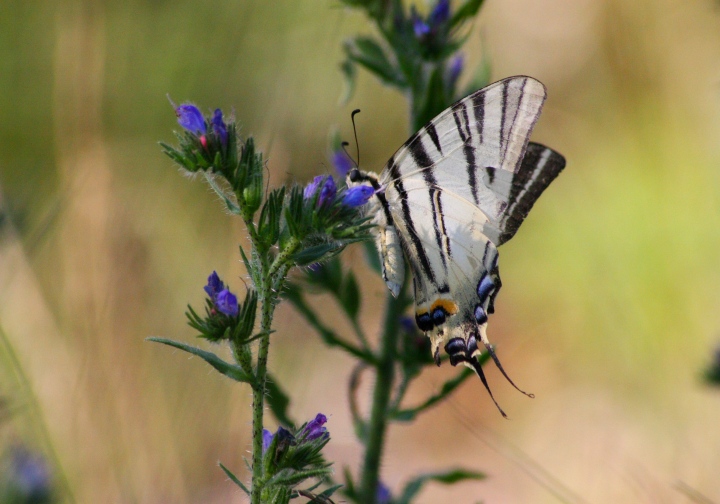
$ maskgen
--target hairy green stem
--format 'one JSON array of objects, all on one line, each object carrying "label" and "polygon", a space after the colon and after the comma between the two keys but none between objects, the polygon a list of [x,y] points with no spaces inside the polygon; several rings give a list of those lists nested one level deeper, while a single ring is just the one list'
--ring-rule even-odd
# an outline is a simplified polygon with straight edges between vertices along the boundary
[{"label": "hairy green stem", "polygon": [[399,318],[408,303],[405,297],[406,282],[405,281],[397,298],[388,293],[386,304],[384,325],[384,332],[382,336],[379,357],[376,367],[377,372],[370,418],[367,431],[366,449],[360,478],[359,501],[364,504],[373,504],[375,500],[379,478],[379,471],[388,419],[387,414],[393,386],[396,356],[397,340],[399,329]]},{"label": "hairy green stem", "polygon": [[[293,237],[270,265],[266,256],[261,258],[261,276],[262,282],[258,289],[258,298],[261,308],[260,336],[258,351],[252,407],[253,414],[252,437],[252,471],[251,504],[261,504],[262,488],[264,484],[262,480],[262,441],[265,389],[270,342],[271,325],[278,296],[278,289],[281,284],[291,265],[290,259],[300,246],[301,242]],[[258,242],[253,222],[247,223],[254,248]]]}]

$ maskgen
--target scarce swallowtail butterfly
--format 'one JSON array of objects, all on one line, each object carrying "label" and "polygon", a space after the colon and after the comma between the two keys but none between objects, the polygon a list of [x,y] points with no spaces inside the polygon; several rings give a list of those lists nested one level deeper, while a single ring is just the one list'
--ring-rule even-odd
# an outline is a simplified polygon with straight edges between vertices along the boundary
[{"label": "scarce swallowtail butterfly", "polygon": [[348,176],[348,185],[369,184],[375,189],[375,195],[370,201],[368,211],[374,218],[377,245],[380,252],[384,281],[396,297],[404,281],[404,256],[413,275],[417,326],[430,338],[435,362],[440,365],[440,350],[446,351],[453,366],[461,362],[476,372],[501,413],[506,416],[493,396],[478,360],[483,350],[488,352],[503,375],[514,387],[522,392],[506,374],[487,338],[487,323],[500,287],[497,247],[512,238],[537,199],[565,166],[565,159],[558,152],[528,140],[547,96],[544,85],[531,77],[515,76],[496,82],[460,100],[437,116],[410,138],[388,161],[380,175],[353,169]]}]

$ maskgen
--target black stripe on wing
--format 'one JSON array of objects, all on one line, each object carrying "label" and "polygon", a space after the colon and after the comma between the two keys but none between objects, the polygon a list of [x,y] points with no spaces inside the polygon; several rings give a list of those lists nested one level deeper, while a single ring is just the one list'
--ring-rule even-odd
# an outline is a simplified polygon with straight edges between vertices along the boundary
[{"label": "black stripe on wing", "polygon": [[[441,205],[438,198],[436,198],[437,184],[432,167],[434,163],[427,153],[421,140],[419,140],[409,145],[413,159],[421,171],[428,190],[430,206],[433,217],[433,227],[437,245],[440,250],[444,249],[441,230],[445,225],[439,221],[443,218]],[[446,269],[447,265],[445,255],[441,254],[443,268]]]},{"label": "black stripe on wing", "polygon": [[[565,160],[563,156],[549,148],[537,143],[529,142],[519,170],[513,175],[511,187],[504,213],[500,220],[500,233],[498,241],[498,246],[512,238],[541,194],[565,167]],[[495,170],[488,169],[488,177],[493,178],[490,172]],[[500,175],[496,171],[493,175]]]},{"label": "black stripe on wing", "polygon": [[[412,218],[408,202],[407,193],[401,178],[398,166],[391,157],[388,163],[388,168],[394,184],[395,188],[398,192],[401,204],[403,221],[410,236],[414,252],[413,256],[418,258],[423,271],[433,284],[435,281],[435,276],[418,234],[415,228],[415,224]],[[401,242],[405,242],[403,234],[398,232]],[[407,247],[411,244],[403,243],[409,253]]]}]

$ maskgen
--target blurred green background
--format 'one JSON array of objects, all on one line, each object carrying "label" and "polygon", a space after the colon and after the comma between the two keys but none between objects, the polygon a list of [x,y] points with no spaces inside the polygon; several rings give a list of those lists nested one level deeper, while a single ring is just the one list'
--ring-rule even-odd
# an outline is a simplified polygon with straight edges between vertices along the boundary
[{"label": "blurred green background", "polygon": [[[5,1],[0,8],[0,185],[3,211],[0,247],[0,326],[4,333],[0,394],[10,410],[0,428],[2,447],[21,442],[47,455],[52,445],[77,502],[242,502],[242,496],[215,465],[218,459],[245,479],[250,427],[250,391],[219,376],[197,359],[143,341],[149,334],[195,341],[182,316],[187,303],[201,304],[206,276],[214,269],[238,291],[244,274],[237,251],[245,232],[202,183],[181,178],[155,142],[172,139],[175,117],[166,97],[234,111],[246,134],[253,134],[267,155],[272,184],[300,181],[330,169],[326,140],[334,124],[350,139],[349,111],[362,107],[358,128],[364,168],[378,170],[408,135],[405,99],[361,74],[352,102],[342,107],[341,44],[346,36],[368,30],[365,20],[329,0],[139,1]],[[537,205],[516,238],[500,250],[504,287],[488,331],[515,382],[538,395],[534,402],[515,392],[493,368],[488,378],[511,421],[502,420],[478,381],[468,381],[453,400],[432,410],[413,425],[391,430],[382,478],[394,490],[416,472],[460,465],[489,473],[486,482],[429,488],[418,502],[559,502],[553,491],[573,502],[703,502],[696,492],[720,502],[720,392],[700,380],[720,339],[720,6],[712,0],[487,0],[465,46],[468,68],[476,68],[484,56],[490,62],[492,81],[515,74],[533,75],[547,85],[549,97],[534,137],[566,155],[568,167]],[[349,419],[345,388],[351,361],[324,347],[287,305],[279,307],[269,367],[294,398],[291,414],[300,420],[325,412],[332,437],[326,453],[338,465],[358,466],[360,453]],[[360,264],[361,250],[351,249],[344,256],[363,279],[365,325],[371,330],[379,326],[384,286]],[[447,367],[425,373],[409,400],[419,400],[458,370]]]}]

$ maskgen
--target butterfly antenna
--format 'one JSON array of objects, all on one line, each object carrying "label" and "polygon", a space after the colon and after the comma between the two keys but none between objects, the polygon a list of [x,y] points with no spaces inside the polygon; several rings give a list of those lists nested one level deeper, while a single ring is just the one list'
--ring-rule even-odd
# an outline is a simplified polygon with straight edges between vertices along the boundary
[{"label": "butterfly antenna", "polygon": [[473,357],[467,360],[471,365],[480,378],[482,382],[489,394],[495,405],[504,418],[508,418],[506,414],[499,405],[495,399],[491,390],[488,384],[485,376],[477,357]]},{"label": "butterfly antenna", "polygon": [[512,380],[505,371],[498,358],[492,346],[487,341],[483,341],[484,344],[494,362],[500,371],[503,375],[514,388],[523,394],[531,398],[535,398],[535,395],[531,393],[528,393],[519,388]]},{"label": "butterfly antenna", "polygon": [[350,159],[355,166],[355,168],[359,168],[357,163],[350,155],[347,151],[347,146],[350,144],[344,140],[341,144],[341,148],[349,160]]},{"label": "butterfly antenna", "polygon": [[356,144],[357,160],[356,165],[359,169],[360,159],[359,144],[358,140],[356,127],[355,120],[355,116],[362,111],[359,109],[355,109],[351,114],[351,120],[353,125],[354,135]]}]

